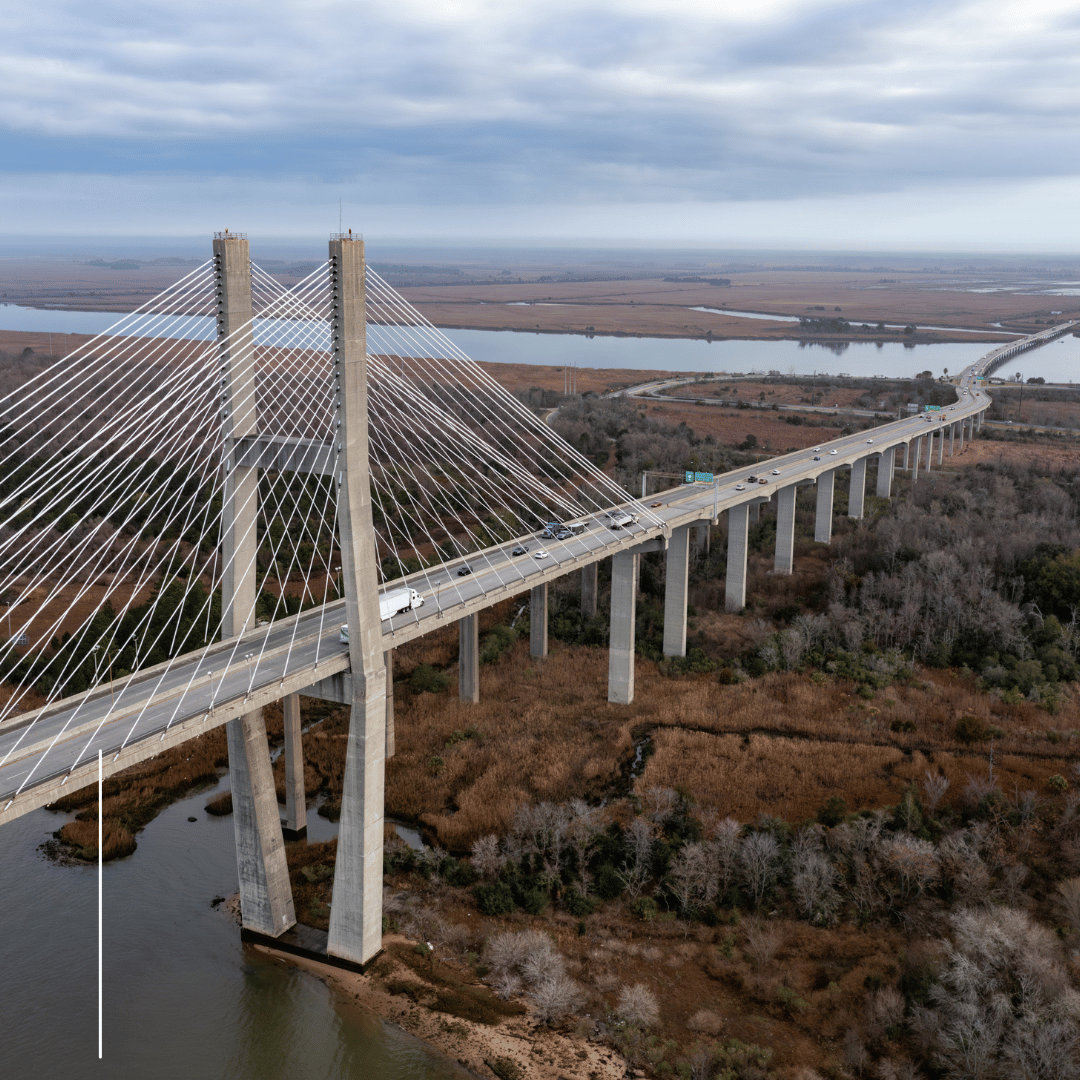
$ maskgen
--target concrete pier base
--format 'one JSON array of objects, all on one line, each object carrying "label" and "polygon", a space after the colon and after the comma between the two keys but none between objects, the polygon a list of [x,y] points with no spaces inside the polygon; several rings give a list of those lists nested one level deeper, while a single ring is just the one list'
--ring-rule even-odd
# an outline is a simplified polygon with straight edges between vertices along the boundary
[{"label": "concrete pier base", "polygon": [[275,938],[291,927],[296,921],[262,709],[257,709],[226,724],[232,791],[234,831],[239,878],[242,924],[244,928]]},{"label": "concrete pier base", "polygon": [[381,951],[382,913],[385,752],[385,668],[381,664],[367,676],[353,670],[354,701],[351,709],[327,947],[328,953],[357,964],[365,964]]},{"label": "concrete pier base", "polygon": [[668,656],[686,656],[688,578],[689,562],[690,526],[684,526],[673,530],[667,550],[664,613],[663,655]]},{"label": "concrete pier base", "polygon": [[597,613],[598,583],[598,563],[594,562],[581,569],[581,614],[588,618],[594,618]]},{"label": "concrete pier base", "polygon": [[463,617],[458,621],[459,631],[459,700],[474,703],[479,703],[479,663],[478,616],[474,614]]},{"label": "concrete pier base", "polygon": [[613,703],[628,704],[634,700],[634,658],[636,619],[636,596],[640,555],[635,551],[616,552],[612,557],[611,611],[610,619],[608,700]]},{"label": "concrete pier base", "polygon": [[296,841],[306,839],[307,834],[306,817],[306,802],[299,694],[290,694],[283,699],[284,724],[284,748],[286,779],[286,815],[282,827],[283,840]]},{"label": "concrete pier base", "polygon": [[815,542],[827,544],[831,543],[835,481],[835,469],[819,475],[817,479],[816,514],[815,519]]},{"label": "concrete pier base", "polygon": [[530,655],[535,658],[546,658],[548,654],[548,587],[545,583],[533,588],[530,593]]},{"label": "concrete pier base", "polygon": [[864,457],[853,463],[850,476],[848,507],[848,516],[854,519],[861,519],[865,512],[865,499],[866,477],[868,458]]},{"label": "concrete pier base", "polygon": [[745,503],[730,508],[727,512],[728,540],[725,592],[725,610],[730,612],[739,611],[745,608],[748,546],[748,528],[749,506]]},{"label": "concrete pier base", "polygon": [[795,513],[797,486],[793,484],[777,490],[777,525],[774,564],[774,572],[778,574],[791,574],[793,567],[793,556]]},{"label": "concrete pier base", "polygon": [[889,447],[881,452],[879,459],[876,490],[877,497],[886,498],[891,497],[891,488],[893,476],[895,469],[896,447]]}]

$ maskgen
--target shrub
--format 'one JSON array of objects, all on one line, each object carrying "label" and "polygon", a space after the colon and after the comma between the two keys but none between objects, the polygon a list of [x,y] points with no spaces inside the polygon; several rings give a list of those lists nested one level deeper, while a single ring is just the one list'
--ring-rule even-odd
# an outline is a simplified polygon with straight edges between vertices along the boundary
[{"label": "shrub", "polygon": [[841,796],[832,796],[823,806],[819,808],[816,815],[819,823],[825,826],[831,827],[841,824],[847,816],[847,803]]},{"label": "shrub", "polygon": [[594,879],[595,890],[600,899],[607,901],[616,899],[623,891],[623,883],[614,867],[608,863],[599,868]]},{"label": "shrub", "polygon": [[419,694],[427,692],[436,694],[442,692],[449,684],[449,677],[444,673],[437,671],[432,665],[425,663],[419,665],[412,673],[410,677],[410,687],[414,694]]},{"label": "shrub", "polygon": [[642,984],[636,984],[630,987],[621,987],[614,1012],[620,1020],[645,1028],[656,1025],[660,1019],[659,1005],[655,995],[649,988]]},{"label": "shrub", "polygon": [[508,884],[502,880],[494,883],[477,885],[472,889],[477,905],[484,914],[491,916],[497,916],[513,912],[516,907],[513,894]]},{"label": "shrub", "polygon": [[1047,779],[1046,784],[1047,788],[1056,794],[1063,794],[1067,792],[1069,788],[1068,782],[1064,777],[1059,774],[1054,774]]},{"label": "shrub", "polygon": [[650,897],[639,897],[632,905],[631,910],[634,915],[643,921],[651,921],[656,918],[659,911],[656,901]]},{"label": "shrub", "polygon": [[957,723],[954,730],[955,739],[966,745],[984,741],[990,736],[987,726],[976,717],[968,715],[961,718]]},{"label": "shrub", "polygon": [[583,895],[576,889],[572,887],[567,890],[564,899],[564,907],[569,914],[579,918],[592,914],[595,909],[595,901],[591,898]]}]

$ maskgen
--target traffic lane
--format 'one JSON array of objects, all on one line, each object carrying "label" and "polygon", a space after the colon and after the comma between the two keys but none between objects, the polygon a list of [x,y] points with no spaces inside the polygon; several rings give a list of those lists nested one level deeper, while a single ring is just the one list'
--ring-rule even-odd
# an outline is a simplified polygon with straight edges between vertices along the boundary
[{"label": "traffic lane", "polygon": [[[154,699],[136,716],[106,718],[96,731],[64,734],[56,741],[40,738],[34,741],[40,749],[31,756],[23,756],[0,767],[0,793],[7,799],[26,781],[38,782],[67,771],[96,756],[99,749],[106,755],[113,755],[125,746],[165,733],[171,724],[235,701],[237,714],[242,713],[242,701],[250,692],[267,687],[289,675],[311,669],[313,682],[317,680],[317,662],[342,653],[346,647],[339,642],[335,650],[332,634],[322,639],[309,642],[273,663],[262,665],[254,682],[247,671],[234,671],[215,683],[192,688],[178,698]],[[39,765],[47,754],[48,772],[39,774]]]}]

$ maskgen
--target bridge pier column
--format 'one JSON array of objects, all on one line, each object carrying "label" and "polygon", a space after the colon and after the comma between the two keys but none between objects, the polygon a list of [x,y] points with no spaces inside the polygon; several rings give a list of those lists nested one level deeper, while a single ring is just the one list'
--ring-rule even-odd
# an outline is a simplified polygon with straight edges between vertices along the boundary
[{"label": "bridge pier column", "polygon": [[283,829],[283,838],[288,841],[298,841],[306,838],[306,802],[299,694],[290,694],[283,699],[284,724],[284,748],[286,783],[286,814]]},{"label": "bridge pier column", "polygon": [[396,755],[395,715],[394,706],[393,673],[393,649],[384,652],[384,660],[386,675],[386,703],[385,718],[386,728],[385,755],[387,759]]},{"label": "bridge pier column", "polygon": [[863,518],[865,510],[865,494],[867,465],[868,459],[864,457],[853,463],[850,476],[848,510],[848,516],[855,519]]},{"label": "bridge pier column", "polygon": [[725,610],[730,612],[742,610],[745,606],[747,570],[749,504],[744,503],[731,507],[727,512],[728,539],[725,593]]},{"label": "bridge pier column", "polygon": [[378,601],[378,576],[369,477],[364,241],[350,238],[331,239],[329,255],[333,300],[332,355],[333,395],[337,403],[338,445],[336,466],[339,538],[349,640],[352,695],[327,949],[328,954],[362,965],[381,952],[385,762],[387,749],[387,674]]},{"label": "bridge pier column", "polygon": [[959,437],[959,443],[958,450],[962,453],[964,449],[966,419],[962,418],[959,422],[959,429],[958,433]]},{"label": "bridge pier column", "polygon": [[704,523],[696,527],[696,540],[699,553],[707,555],[710,551],[711,527],[709,523]]},{"label": "bridge pier column", "polygon": [[544,583],[533,588],[530,593],[530,655],[535,658],[546,658],[548,654],[548,584]]},{"label": "bridge pier column", "polygon": [[977,423],[978,425],[976,430],[981,432],[983,424],[984,412],[977,413]]},{"label": "bridge pier column", "polygon": [[686,656],[688,575],[690,532],[691,526],[687,525],[673,530],[666,553],[666,571],[664,613],[663,651],[664,656]]},{"label": "bridge pier column", "polygon": [[934,435],[931,431],[926,437],[925,442],[926,449],[925,462],[925,467],[924,471],[928,473],[931,471],[932,461],[934,449]]},{"label": "bridge pier column", "polygon": [[479,665],[478,614],[466,615],[458,621],[459,633],[459,698],[463,701],[475,703],[479,702]]},{"label": "bridge pier column", "polygon": [[274,939],[295,924],[296,920],[284,849],[284,844],[262,709],[258,709],[226,723],[232,791],[234,832],[239,878],[242,928]]},{"label": "bridge pier column", "polygon": [[911,473],[913,482],[917,480],[919,465],[921,439],[917,438],[910,445],[911,455]]},{"label": "bridge pier column", "polygon": [[876,491],[877,498],[891,498],[891,488],[893,476],[895,469],[896,447],[892,446],[882,451],[879,458]]},{"label": "bridge pier column", "polygon": [[815,541],[819,543],[831,543],[833,519],[833,509],[836,469],[821,474],[817,479],[816,518],[815,519]]},{"label": "bridge pier column", "polygon": [[945,434],[943,429],[939,429],[937,435],[937,462],[939,467],[943,466],[944,452],[944,446]]},{"label": "bridge pier column", "polygon": [[748,505],[748,522],[757,524],[760,520],[760,514],[761,504],[756,501]]},{"label": "bridge pier column", "polygon": [[949,425],[949,456],[950,458],[954,456],[954,450],[956,431],[956,423],[954,422]]},{"label": "bridge pier column", "polygon": [[610,616],[608,702],[630,704],[634,696],[634,673],[637,581],[640,556],[636,551],[621,551],[612,555],[611,611]]},{"label": "bridge pier column", "polygon": [[902,471],[908,468],[909,463],[908,459],[909,451],[909,447],[907,443],[902,443],[894,448],[897,452],[896,469]]},{"label": "bridge pier column", "polygon": [[[222,578],[222,635],[236,636],[255,625],[258,494],[258,469],[235,464],[236,440],[257,432],[249,246],[246,239],[222,235],[213,240],[217,295],[217,346],[227,406],[223,411],[222,424],[228,468],[224,487],[221,534]],[[262,709],[258,709],[226,723],[233,805],[233,822],[240,889],[242,929],[275,938],[296,922]]]},{"label": "bridge pier column", "polygon": [[793,484],[777,490],[777,520],[776,543],[774,561],[774,572],[783,575],[791,574],[793,567],[793,552],[797,485]]},{"label": "bridge pier column", "polygon": [[594,618],[597,613],[598,589],[598,563],[594,562],[581,569],[581,614],[588,618]]}]

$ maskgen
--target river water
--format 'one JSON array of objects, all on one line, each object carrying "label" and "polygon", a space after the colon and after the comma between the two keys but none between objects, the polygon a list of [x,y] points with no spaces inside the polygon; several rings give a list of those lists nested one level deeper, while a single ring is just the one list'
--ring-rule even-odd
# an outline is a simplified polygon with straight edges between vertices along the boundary
[{"label": "river water", "polygon": [[[695,372],[764,373],[775,371],[783,375],[842,374],[904,378],[928,369],[936,374],[958,371],[994,347],[985,341],[908,345],[898,341],[828,345],[791,341],[718,340],[599,336],[512,331],[448,329],[446,335],[476,361]],[[21,330],[62,334],[97,334],[105,331],[123,316],[113,313],[31,308],[13,304],[0,304],[0,330]],[[1068,336],[1058,342],[1022,355],[1009,363],[1008,373],[1043,377],[1049,382],[1066,382],[1080,379],[1080,338]],[[189,330],[190,335],[209,340],[215,331],[214,321],[208,318]],[[271,340],[278,324],[275,320],[256,320],[256,337]],[[317,333],[311,343],[320,343]]]},{"label": "river water", "polygon": [[[237,890],[232,820],[208,816],[202,809],[209,795],[205,791],[169,807],[140,833],[135,854],[104,866],[104,1057],[97,1061],[97,867],[61,866],[43,857],[36,848],[67,819],[41,809],[0,828],[0,888],[6,928],[0,944],[0,1076],[7,1080],[98,1077],[125,1080],[465,1080],[465,1071],[401,1030],[336,998],[320,981],[241,945],[238,927],[224,910],[211,908],[212,899]],[[314,841],[332,836],[337,828],[309,813],[309,835]]]}]

